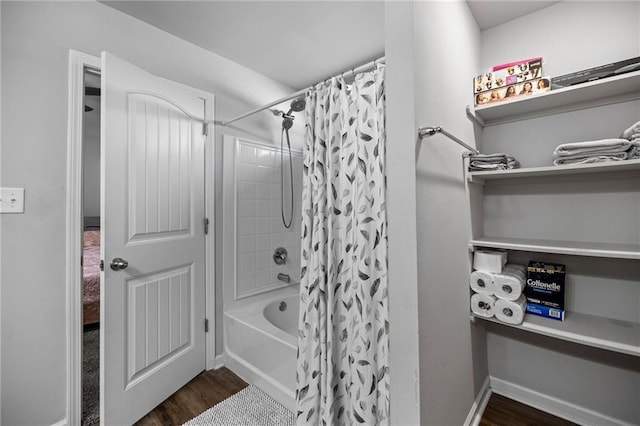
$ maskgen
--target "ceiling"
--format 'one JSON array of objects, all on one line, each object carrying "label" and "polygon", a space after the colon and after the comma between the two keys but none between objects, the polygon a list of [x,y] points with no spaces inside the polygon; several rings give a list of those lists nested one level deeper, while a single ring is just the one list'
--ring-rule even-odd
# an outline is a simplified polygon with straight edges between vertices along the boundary
[{"label": "ceiling", "polygon": [[130,15],[296,89],[301,89],[336,74],[384,55],[384,3],[376,1],[135,1],[103,1],[108,5]]},{"label": "ceiling", "polygon": [[[302,89],[326,78],[370,61],[384,55],[384,2],[372,0],[364,1],[317,1],[313,0],[281,1],[144,1],[102,1],[107,5],[201,47],[247,67],[295,89]],[[558,1],[521,1],[466,0],[482,31],[550,5]]]},{"label": "ceiling", "polygon": [[480,29],[485,30],[499,25],[559,2],[560,1],[532,1],[504,0],[500,1],[486,0],[466,0],[469,7]]}]

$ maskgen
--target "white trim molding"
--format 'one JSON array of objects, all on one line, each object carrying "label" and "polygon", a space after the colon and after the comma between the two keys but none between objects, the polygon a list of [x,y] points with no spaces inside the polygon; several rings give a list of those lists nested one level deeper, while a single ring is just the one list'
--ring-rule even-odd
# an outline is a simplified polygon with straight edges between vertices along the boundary
[{"label": "white trim molding", "polygon": [[[205,237],[205,293],[206,297],[205,308],[205,316],[208,320],[208,331],[205,335],[206,354],[205,367],[208,370],[215,369],[217,364],[216,351],[216,326],[215,271],[215,247],[216,243],[215,208],[215,152],[216,134],[215,130],[211,124],[206,125],[210,127],[207,132],[205,143],[205,215],[209,222],[208,229],[208,233]],[[215,102],[215,96],[211,95],[211,105],[205,105],[204,120],[213,123],[215,116],[214,108]]]},{"label": "white trim molding", "polygon": [[225,357],[224,353],[223,353],[216,356],[215,355],[215,359],[213,369],[215,369],[216,370],[225,366]]},{"label": "white trim molding", "polygon": [[495,393],[522,403],[575,423],[586,426],[633,426],[632,424],[623,421],[575,404],[553,397],[544,394],[507,381],[490,376],[490,384],[491,390]]},{"label": "white trim molding", "polygon": [[[2,329],[0,325],[0,412],[2,414],[2,367],[1,369],[2,363]],[[2,55],[0,55],[0,99],[2,99],[1,90],[1,83]],[[2,244],[0,244],[0,272],[2,269]],[[2,300],[2,278],[0,273],[0,301]],[[2,323],[2,303],[0,302],[0,324]],[[0,130],[2,127],[1,121],[2,123],[1,101],[0,104]],[[2,232],[2,228],[1,224],[2,220],[0,218],[0,243],[2,240],[1,236]],[[0,187],[1,185],[1,171],[2,167],[0,162]],[[2,149],[2,145],[0,142],[0,158],[2,158],[1,153]],[[0,426],[2,425],[2,415],[0,414],[0,422]],[[2,22],[1,18],[1,12],[2,8],[0,5],[0,22]],[[0,47],[1,45],[1,30],[0,33]],[[0,138],[1,141],[1,135]]]},{"label": "white trim molding", "polygon": [[82,365],[82,270],[81,262],[82,250],[82,171],[83,137],[84,73],[87,68],[100,69],[101,63],[100,59],[71,49],[69,52],[68,109],[67,174],[66,243],[66,295],[67,301],[66,312],[67,334],[67,425],[81,424],[81,405],[82,385],[81,381]]},{"label": "white trim molding", "polygon": [[479,425],[486,407],[492,394],[489,377],[487,377],[483,383],[464,423],[464,426],[477,426]]}]

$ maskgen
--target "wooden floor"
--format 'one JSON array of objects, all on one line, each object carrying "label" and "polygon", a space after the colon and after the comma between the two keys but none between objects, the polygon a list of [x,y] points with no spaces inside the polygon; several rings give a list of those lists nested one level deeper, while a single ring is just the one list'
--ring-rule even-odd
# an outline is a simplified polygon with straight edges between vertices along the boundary
[{"label": "wooden floor", "polygon": [[481,419],[480,426],[559,426],[566,426],[575,425],[574,423],[564,420],[528,406],[494,393],[492,395]]},{"label": "wooden floor", "polygon": [[[180,425],[205,411],[212,406],[246,387],[247,383],[226,368],[203,372],[135,424],[139,426],[169,426]],[[569,426],[575,424],[496,394],[492,394],[481,420],[480,426]]]},{"label": "wooden floor", "polygon": [[164,426],[181,425],[195,417],[214,405],[246,387],[247,383],[226,368],[222,368],[201,373],[135,424],[139,426]]}]

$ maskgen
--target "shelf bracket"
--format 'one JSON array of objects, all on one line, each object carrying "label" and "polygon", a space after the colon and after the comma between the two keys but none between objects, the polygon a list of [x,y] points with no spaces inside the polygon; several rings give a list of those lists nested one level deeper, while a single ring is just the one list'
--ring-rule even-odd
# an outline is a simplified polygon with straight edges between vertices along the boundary
[{"label": "shelf bracket", "polygon": [[471,109],[468,104],[466,107],[466,114],[468,119],[469,119],[476,124],[483,128],[485,127],[485,122],[471,111]]}]

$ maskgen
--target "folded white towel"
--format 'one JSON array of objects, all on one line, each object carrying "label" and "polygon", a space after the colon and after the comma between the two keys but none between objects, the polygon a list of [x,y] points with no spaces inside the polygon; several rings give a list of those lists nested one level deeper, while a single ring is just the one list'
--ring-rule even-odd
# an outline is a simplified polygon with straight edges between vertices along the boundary
[{"label": "folded white towel", "polygon": [[521,165],[515,158],[502,153],[496,153],[492,154],[476,154],[469,157],[470,160],[469,165],[469,171],[483,171],[504,170],[517,168]]},{"label": "folded white towel", "polygon": [[485,162],[501,162],[506,163],[507,159],[507,155],[503,153],[494,153],[492,154],[474,154],[469,156],[470,160],[473,160],[471,161],[477,160]]},{"label": "folded white towel", "polygon": [[554,159],[553,164],[557,166],[559,165],[578,164],[584,164],[599,163],[611,161],[620,161],[625,160],[629,158],[629,152],[622,152],[614,154],[607,155],[577,156],[565,157],[561,157]]},{"label": "folded white towel", "polygon": [[518,160],[513,157],[509,156],[508,158],[507,156],[507,168],[510,169],[519,168],[520,166],[520,164]]},{"label": "folded white towel", "polygon": [[593,141],[589,141],[563,144],[559,145],[554,152],[554,158],[572,156],[583,154],[583,156],[600,155],[609,155],[613,153],[622,152],[628,150],[632,143],[626,139],[612,138]]},{"label": "folded white towel", "polygon": [[629,149],[622,151],[612,150],[602,151],[595,153],[578,153],[570,155],[564,155],[555,158],[561,160],[570,160],[586,158],[591,157],[615,157],[621,160],[626,159],[625,153],[626,155],[628,152]]},{"label": "folded white towel", "polygon": [[640,134],[640,121],[638,121],[623,132],[621,137],[630,140],[632,139],[634,134]]},{"label": "folded white towel", "polygon": [[507,165],[502,163],[486,163],[478,161],[474,161],[470,163],[469,168],[470,171],[484,171],[503,170],[507,170]]},{"label": "folded white towel", "polygon": [[635,142],[636,144],[639,140],[640,142],[640,133],[632,133],[628,139],[629,140],[633,143]]}]

